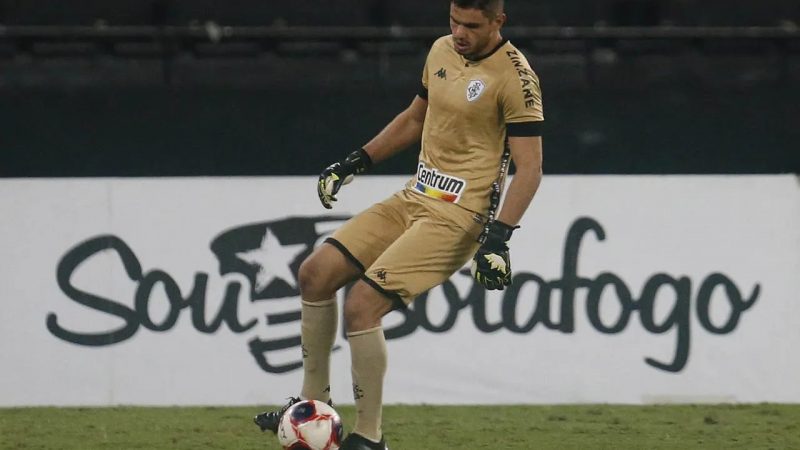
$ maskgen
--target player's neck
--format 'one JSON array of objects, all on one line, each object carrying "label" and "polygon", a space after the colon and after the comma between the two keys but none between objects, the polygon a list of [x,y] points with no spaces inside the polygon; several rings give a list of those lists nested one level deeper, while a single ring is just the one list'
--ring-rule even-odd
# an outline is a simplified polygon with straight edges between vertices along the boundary
[{"label": "player's neck", "polygon": [[486,47],[480,52],[473,55],[465,56],[463,57],[470,61],[478,61],[485,58],[493,53],[504,43],[504,39],[502,37],[500,33],[497,33]]}]

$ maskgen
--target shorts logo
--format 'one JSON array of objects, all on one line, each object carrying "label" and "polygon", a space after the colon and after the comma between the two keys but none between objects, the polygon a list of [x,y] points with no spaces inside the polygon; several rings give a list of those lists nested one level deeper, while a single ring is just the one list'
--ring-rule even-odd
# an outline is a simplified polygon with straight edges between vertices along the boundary
[{"label": "shorts logo", "polygon": [[383,269],[379,269],[376,273],[376,275],[382,284],[386,284],[387,280],[386,281],[387,274],[385,270]]},{"label": "shorts logo", "polygon": [[477,80],[470,80],[466,90],[466,96],[468,101],[472,102],[478,99],[481,95],[484,90],[485,86],[485,82],[475,79]]},{"label": "shorts logo", "polygon": [[456,177],[441,173],[435,168],[427,168],[424,163],[420,162],[418,166],[417,179],[415,189],[427,196],[440,199],[452,203],[458,203],[463,192],[466,186],[466,182],[462,179]]}]

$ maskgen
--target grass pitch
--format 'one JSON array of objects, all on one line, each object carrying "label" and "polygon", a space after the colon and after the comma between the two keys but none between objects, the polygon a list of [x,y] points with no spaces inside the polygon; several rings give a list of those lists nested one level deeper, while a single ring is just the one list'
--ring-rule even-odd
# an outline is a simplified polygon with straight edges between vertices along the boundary
[{"label": "grass pitch", "polygon": [[[392,450],[499,449],[754,449],[800,449],[800,405],[757,404],[753,405],[615,406],[605,405],[569,406],[387,406],[384,412],[384,425],[387,441]],[[109,408],[22,408],[0,409],[0,449],[257,449],[280,450],[273,434],[261,433],[250,419],[264,407],[147,408],[137,407]],[[354,420],[352,407],[343,406],[338,408],[347,429]]]}]

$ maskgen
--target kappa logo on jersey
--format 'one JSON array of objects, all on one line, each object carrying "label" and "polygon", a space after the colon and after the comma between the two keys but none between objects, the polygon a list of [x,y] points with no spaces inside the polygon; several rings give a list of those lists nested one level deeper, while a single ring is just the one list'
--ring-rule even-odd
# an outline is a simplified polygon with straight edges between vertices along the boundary
[{"label": "kappa logo on jersey", "polygon": [[427,196],[440,199],[452,203],[458,203],[466,186],[466,182],[462,179],[456,177],[441,173],[435,168],[427,168],[421,161],[418,166],[417,179],[415,189]]},{"label": "kappa logo on jersey", "polygon": [[446,71],[444,68],[440,68],[435,74],[437,76],[442,79],[446,79]]},{"label": "kappa logo on jersey", "polygon": [[485,83],[480,80],[470,80],[466,90],[466,96],[468,101],[472,102],[476,100],[480,97],[483,92],[485,88]]}]

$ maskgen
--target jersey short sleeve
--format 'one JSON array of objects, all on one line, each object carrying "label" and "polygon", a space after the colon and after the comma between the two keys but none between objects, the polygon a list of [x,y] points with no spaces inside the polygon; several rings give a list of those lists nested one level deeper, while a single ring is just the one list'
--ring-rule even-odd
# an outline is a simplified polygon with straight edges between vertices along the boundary
[{"label": "jersey short sleeve", "polygon": [[430,58],[430,54],[429,54],[425,62],[422,72],[421,81],[421,86],[418,95],[422,98],[428,100],[428,59]]},{"label": "jersey short sleeve", "polygon": [[[538,77],[521,54],[515,51],[509,55],[514,66],[514,71],[506,80],[500,99],[504,118],[507,125],[534,122],[538,123],[522,126],[509,126],[509,130],[520,130],[524,135],[535,136],[540,128],[541,123],[544,119],[541,89]],[[510,133],[509,135],[520,135]]]},{"label": "jersey short sleeve", "polygon": [[428,62],[427,57],[422,71],[422,75],[421,79],[422,85],[425,89],[428,89],[428,75],[427,71],[428,67]]}]

